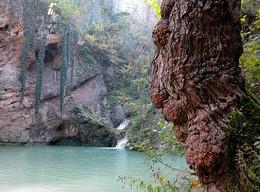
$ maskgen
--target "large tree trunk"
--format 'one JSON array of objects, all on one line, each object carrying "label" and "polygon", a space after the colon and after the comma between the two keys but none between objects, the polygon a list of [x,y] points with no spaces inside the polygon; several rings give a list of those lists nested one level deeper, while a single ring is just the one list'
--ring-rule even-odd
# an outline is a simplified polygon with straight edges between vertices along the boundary
[{"label": "large tree trunk", "polygon": [[227,148],[223,146],[224,133],[221,128],[223,126],[228,127],[227,116],[233,109],[235,98],[244,94],[244,83],[239,66],[239,58],[242,52],[242,43],[240,35],[240,0],[164,0],[161,6],[162,18],[155,27],[153,34],[153,39],[157,49],[152,64],[152,79],[150,89],[152,101],[158,108],[162,108],[165,118],[175,124],[174,130],[178,140],[185,143],[185,155],[187,162],[191,168],[195,170],[206,191],[222,191],[227,181],[227,177],[225,173],[225,163],[224,161]]}]

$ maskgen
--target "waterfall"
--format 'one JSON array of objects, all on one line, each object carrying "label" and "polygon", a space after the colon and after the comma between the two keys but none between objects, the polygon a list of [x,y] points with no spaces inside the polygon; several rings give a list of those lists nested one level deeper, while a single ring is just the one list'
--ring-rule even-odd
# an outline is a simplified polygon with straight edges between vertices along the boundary
[{"label": "waterfall", "polygon": [[120,124],[116,129],[119,130],[124,130],[128,125],[130,121],[128,120],[126,120]]},{"label": "waterfall", "polygon": [[128,140],[128,138],[126,137],[121,140],[119,140],[115,148],[118,149],[124,149],[126,144],[127,144]]},{"label": "waterfall", "polygon": [[[119,149],[124,149],[126,144],[127,144],[128,140],[127,136],[124,137],[124,138],[118,141],[116,147],[114,148]],[[130,121],[128,120],[126,120],[120,124],[117,128],[117,130],[122,130],[126,129],[126,128],[128,125]]]}]

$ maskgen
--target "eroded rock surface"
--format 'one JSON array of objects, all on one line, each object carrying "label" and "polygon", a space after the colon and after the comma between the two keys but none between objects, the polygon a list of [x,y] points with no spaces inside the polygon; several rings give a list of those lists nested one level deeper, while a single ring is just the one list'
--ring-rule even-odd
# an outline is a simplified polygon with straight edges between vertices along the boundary
[{"label": "eroded rock surface", "polygon": [[[94,111],[95,115],[107,118],[109,117],[109,108],[106,97],[107,90],[103,79],[101,66],[86,70],[86,65],[76,60],[74,74],[74,83],[72,88],[69,87],[70,78],[68,81],[67,95],[65,98],[64,113],[62,119],[60,114],[59,93],[60,72],[61,50],[58,46],[58,39],[57,35],[49,33],[46,45],[44,74],[42,96],[39,108],[39,115],[35,118],[34,112],[35,98],[36,74],[36,63],[35,58],[31,57],[27,67],[27,75],[25,97],[21,102],[21,85],[20,81],[21,75],[21,53],[23,48],[24,36],[24,27],[22,21],[19,16],[12,20],[12,42],[10,51],[8,51],[8,41],[9,37],[8,28],[10,17],[8,10],[2,9],[0,13],[0,105],[0,142],[52,142],[61,139],[75,136],[83,140],[86,139],[81,130],[82,125],[75,120],[75,115],[73,111],[75,107],[80,106],[86,111]],[[105,134],[109,136],[109,131],[104,130]],[[114,137],[110,135],[110,140]]]},{"label": "eroded rock surface", "polygon": [[174,130],[178,140],[185,143],[185,156],[190,168],[194,169],[199,177],[201,182],[205,187],[205,191],[221,191],[226,182],[225,171],[224,173],[225,163],[224,164],[226,148],[223,145],[224,133],[220,126],[227,126],[227,115],[232,111],[235,97],[243,95],[244,83],[239,66],[239,58],[242,52],[242,43],[240,35],[240,22],[239,18],[240,8],[240,1],[236,0],[194,1],[196,0],[164,0],[161,7],[162,15],[161,19],[155,27],[153,34],[153,39],[157,49],[152,64],[152,77],[150,91],[152,101],[158,108],[162,108],[165,118],[175,124]]}]

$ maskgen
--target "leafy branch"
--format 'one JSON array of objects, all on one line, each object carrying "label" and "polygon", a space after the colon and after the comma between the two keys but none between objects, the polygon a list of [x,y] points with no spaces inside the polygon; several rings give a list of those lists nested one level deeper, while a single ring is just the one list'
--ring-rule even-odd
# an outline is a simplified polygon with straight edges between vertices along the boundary
[{"label": "leafy branch", "polygon": [[154,8],[154,12],[157,14],[158,18],[161,18],[161,9],[159,5],[157,0],[145,0],[145,3],[147,3],[152,7]]}]

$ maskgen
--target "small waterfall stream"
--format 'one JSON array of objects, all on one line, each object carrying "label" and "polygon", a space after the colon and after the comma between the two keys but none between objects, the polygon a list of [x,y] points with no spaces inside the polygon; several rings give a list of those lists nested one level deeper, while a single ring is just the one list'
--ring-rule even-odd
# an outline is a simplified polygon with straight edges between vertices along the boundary
[{"label": "small waterfall stream", "polygon": [[[128,141],[128,139],[126,135],[124,138],[118,141],[116,147],[114,148],[119,149],[124,149]],[[120,124],[116,129],[118,130],[122,130],[126,129],[130,121],[128,120],[126,120]]]},{"label": "small waterfall stream", "polygon": [[124,130],[128,125],[130,121],[128,120],[126,120],[120,124],[117,128],[117,130]]},{"label": "small waterfall stream", "polygon": [[118,142],[115,148],[118,149],[124,149],[126,144],[127,144],[128,140],[127,135],[126,137],[118,141]]}]

